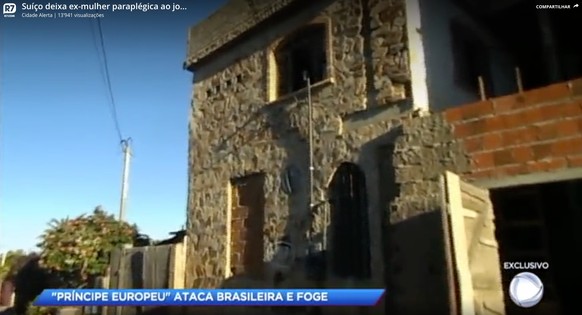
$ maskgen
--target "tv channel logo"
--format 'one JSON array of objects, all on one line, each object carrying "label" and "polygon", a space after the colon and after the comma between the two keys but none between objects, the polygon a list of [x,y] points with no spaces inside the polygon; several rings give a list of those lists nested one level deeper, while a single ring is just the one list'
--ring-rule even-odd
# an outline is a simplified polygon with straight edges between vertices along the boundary
[{"label": "tv channel logo", "polygon": [[3,13],[4,17],[15,17],[15,15],[17,7],[15,3],[4,3],[2,7],[3,9]]},{"label": "tv channel logo", "polygon": [[540,278],[536,275],[529,272],[523,272],[516,275],[511,281],[509,289],[509,294],[512,301],[517,305],[524,308],[530,308],[538,304],[542,300],[544,293],[544,286]]}]

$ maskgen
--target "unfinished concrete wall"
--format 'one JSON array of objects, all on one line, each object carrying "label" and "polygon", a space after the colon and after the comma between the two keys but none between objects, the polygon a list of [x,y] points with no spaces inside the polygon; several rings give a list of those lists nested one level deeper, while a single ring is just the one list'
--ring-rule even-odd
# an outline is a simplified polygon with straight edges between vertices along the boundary
[{"label": "unfinished concrete wall", "polygon": [[[229,185],[230,179],[257,172],[265,173],[264,193],[266,202],[264,232],[265,262],[269,261],[279,239],[285,235],[289,236],[298,255],[304,255],[307,244],[307,234],[321,235],[328,224],[318,212],[312,217],[308,207],[308,129],[306,94],[305,90],[271,102],[268,97],[270,68],[267,58],[273,43],[293,30],[319,16],[329,20],[331,28],[331,52],[333,69],[331,78],[313,88],[314,132],[314,181],[316,202],[327,201],[327,185],[337,166],[346,161],[356,162],[365,172],[368,192],[373,279],[382,284],[383,262],[380,215],[388,205],[380,202],[377,153],[379,147],[393,140],[394,135],[386,134],[400,122],[392,120],[390,115],[361,119],[356,116],[369,107],[391,107],[391,102],[406,99],[405,85],[408,77],[403,15],[404,1],[362,1],[342,0],[318,2],[296,14],[274,22],[269,28],[205,63],[196,71],[190,130],[190,174],[188,212],[188,229],[190,237],[187,282],[189,287],[217,287],[231,274],[229,257],[231,232],[227,219],[231,216]],[[300,170],[299,188],[290,196],[281,189],[283,171],[290,164]]]}]

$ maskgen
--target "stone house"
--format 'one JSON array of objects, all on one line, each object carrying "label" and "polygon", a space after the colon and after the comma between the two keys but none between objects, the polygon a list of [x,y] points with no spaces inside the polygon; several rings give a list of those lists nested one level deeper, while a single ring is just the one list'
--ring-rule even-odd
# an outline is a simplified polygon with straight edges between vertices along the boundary
[{"label": "stone house", "polygon": [[[516,23],[518,1],[494,1],[480,7],[472,1],[451,0],[438,2],[426,0],[286,0],[272,1],[232,0],[207,19],[190,29],[185,67],[194,73],[190,126],[187,284],[192,287],[219,287],[234,276],[270,286],[278,282],[270,264],[276,256],[282,240],[291,247],[291,263],[284,278],[305,278],[303,285],[387,287],[388,293],[378,312],[436,314],[517,314],[504,292],[513,273],[501,269],[502,261],[549,260],[561,268],[551,268],[543,278],[554,287],[561,287],[568,262],[554,244],[572,241],[572,250],[582,249],[581,240],[572,238],[574,228],[554,229],[582,215],[574,193],[582,187],[575,179],[582,178],[582,93],[580,45],[554,45],[562,39],[547,31],[556,17],[528,15]],[[568,310],[573,300],[556,289],[537,310]],[[528,38],[514,46],[512,39],[522,24],[531,29],[541,26],[543,36]],[[312,278],[300,266],[319,252],[317,277]],[[565,216],[557,218],[546,209],[559,205]],[[567,28],[572,19],[560,15],[560,27]],[[514,211],[514,217],[503,213],[525,206],[532,211]],[[540,240],[537,245],[522,238],[523,234]],[[517,64],[522,74],[514,75]]]}]

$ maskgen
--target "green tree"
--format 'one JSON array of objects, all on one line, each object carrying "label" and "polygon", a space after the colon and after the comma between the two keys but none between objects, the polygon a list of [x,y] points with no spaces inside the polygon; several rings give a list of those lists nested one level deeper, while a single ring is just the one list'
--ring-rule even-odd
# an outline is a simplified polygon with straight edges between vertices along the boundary
[{"label": "green tree", "polygon": [[132,244],[138,233],[137,228],[127,223],[118,221],[114,216],[105,212],[101,207],[96,207],[91,215],[82,215],[72,219],[53,220],[49,223],[49,227],[41,237],[41,241],[38,245],[41,251],[40,256],[40,266],[59,278],[63,286],[69,288],[77,288],[86,286],[93,277],[104,275],[109,264],[109,256],[113,250],[125,244]]},{"label": "green tree", "polygon": [[16,267],[19,261],[27,256],[27,253],[23,250],[12,250],[5,253],[1,254],[3,263],[0,267],[0,279],[8,278],[14,276],[14,273],[17,272]]}]

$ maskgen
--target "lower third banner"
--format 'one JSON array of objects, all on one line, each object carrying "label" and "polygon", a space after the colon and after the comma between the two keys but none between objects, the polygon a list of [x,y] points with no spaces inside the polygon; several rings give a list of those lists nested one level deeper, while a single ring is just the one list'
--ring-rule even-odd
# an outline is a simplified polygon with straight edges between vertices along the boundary
[{"label": "lower third banner", "polygon": [[280,290],[270,289],[238,289],[234,290],[224,289],[207,290],[163,289],[82,289],[78,290],[60,289],[49,289],[43,291],[36,300],[34,305],[39,306],[372,306],[376,305],[384,293],[385,289],[284,289]]}]

